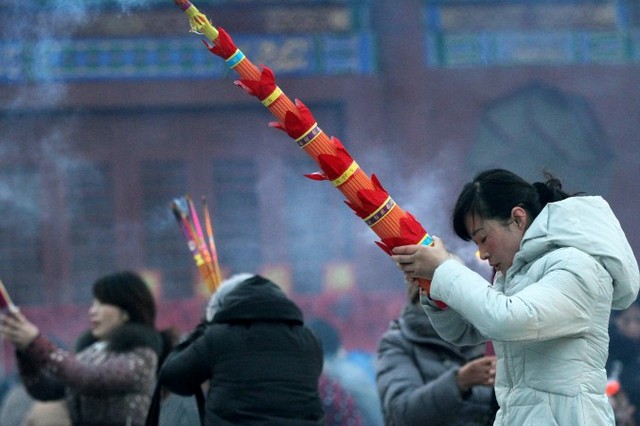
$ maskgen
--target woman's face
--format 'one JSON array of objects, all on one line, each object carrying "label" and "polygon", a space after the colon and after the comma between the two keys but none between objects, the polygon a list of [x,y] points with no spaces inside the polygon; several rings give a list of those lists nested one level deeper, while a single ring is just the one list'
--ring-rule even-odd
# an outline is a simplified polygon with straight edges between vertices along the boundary
[{"label": "woman's face", "polygon": [[124,310],[117,306],[111,304],[103,303],[96,299],[94,299],[89,311],[90,322],[93,336],[97,339],[100,340],[104,339],[112,330],[128,321],[128,314]]},{"label": "woman's face", "polygon": [[512,264],[515,255],[520,247],[525,228],[524,223],[520,220],[513,219],[507,222],[491,219],[484,219],[478,216],[468,215],[465,221],[466,228],[478,248],[480,259],[487,260],[494,269],[504,274]]},{"label": "woman's face", "polygon": [[634,340],[640,340],[640,307],[634,303],[627,309],[619,313],[618,314],[615,319],[615,324],[619,333],[628,338]]}]

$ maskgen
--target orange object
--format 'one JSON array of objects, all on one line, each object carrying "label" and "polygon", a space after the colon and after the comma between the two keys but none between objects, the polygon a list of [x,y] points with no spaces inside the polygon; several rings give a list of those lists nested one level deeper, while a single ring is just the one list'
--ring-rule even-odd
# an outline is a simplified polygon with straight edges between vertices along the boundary
[{"label": "orange object", "polygon": [[213,266],[213,271],[217,285],[222,282],[222,275],[220,270],[216,246],[215,244],[212,224],[209,210],[207,202],[205,197],[202,197],[203,208],[204,212],[205,219],[205,223],[208,239],[209,250],[211,257],[211,262]]},{"label": "orange object", "polygon": [[201,228],[199,219],[192,200],[187,194],[185,197],[172,200],[171,207],[186,240],[200,274],[207,286],[209,292],[214,294],[221,282],[221,276],[213,235],[208,209],[205,204],[205,223],[208,236],[208,246]]},{"label": "orange object", "polygon": [[612,397],[616,395],[621,389],[621,385],[619,380],[622,372],[623,366],[622,362],[618,360],[611,361],[610,373],[606,385],[605,392],[608,397]]},{"label": "orange object", "polygon": [[620,384],[618,380],[609,380],[607,383],[605,392],[607,396],[611,397],[616,395],[619,392],[620,388]]}]

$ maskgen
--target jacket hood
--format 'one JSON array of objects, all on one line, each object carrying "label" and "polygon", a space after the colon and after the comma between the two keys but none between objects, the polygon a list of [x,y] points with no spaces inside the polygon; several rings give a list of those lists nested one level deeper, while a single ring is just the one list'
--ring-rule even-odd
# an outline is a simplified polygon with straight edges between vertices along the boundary
[{"label": "jacket hood", "polygon": [[640,285],[640,278],[637,261],[619,222],[606,201],[600,196],[579,196],[548,204],[535,219],[525,234],[517,257],[528,263],[552,250],[563,247],[573,247],[588,254],[597,260],[609,273],[613,279],[613,301],[612,305],[614,309],[625,309],[636,299]]},{"label": "jacket hood", "polygon": [[433,327],[430,319],[419,305],[413,304],[406,304],[403,308],[401,315],[397,322],[397,325],[406,339],[418,343],[430,342],[433,338],[439,340],[437,333]]},{"label": "jacket hood", "polygon": [[206,308],[205,316],[206,322],[211,322],[215,314],[221,307],[226,296],[240,284],[256,275],[252,274],[246,273],[238,273],[224,280],[210,298]]},{"label": "jacket hood", "polygon": [[399,319],[392,322],[390,329],[392,331],[398,330],[406,340],[419,347],[431,347],[436,351],[442,354],[446,353],[450,356],[454,356],[471,359],[482,355],[484,351],[484,345],[473,346],[461,345],[454,345],[441,338],[433,327],[430,319],[420,305],[413,304],[409,303],[404,306]]},{"label": "jacket hood", "polygon": [[213,317],[213,323],[226,323],[236,321],[282,321],[303,324],[303,314],[299,307],[290,299],[286,295],[281,288],[269,280],[258,275],[254,276],[238,284],[223,300],[219,308]]}]

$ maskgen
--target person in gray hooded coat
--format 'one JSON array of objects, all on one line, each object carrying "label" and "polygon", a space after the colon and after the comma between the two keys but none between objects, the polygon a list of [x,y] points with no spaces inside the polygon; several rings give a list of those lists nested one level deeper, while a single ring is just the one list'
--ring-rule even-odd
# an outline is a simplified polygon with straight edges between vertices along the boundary
[{"label": "person in gray hooded coat", "polygon": [[400,317],[392,322],[379,341],[376,362],[376,379],[386,426],[488,426],[493,423],[497,406],[493,390],[495,375],[495,356],[487,354],[487,345],[457,346],[443,340],[436,332],[421,307],[417,287],[409,286],[408,303],[403,307]]},{"label": "person in gray hooded coat", "polygon": [[[421,278],[431,280],[430,291],[422,289],[421,302],[438,333],[453,344],[475,344],[492,340],[497,354],[496,395],[500,407],[494,425],[576,425],[594,426],[615,424],[612,408],[605,394],[607,375],[605,368],[609,341],[608,327],[611,310],[627,308],[637,297],[640,281],[637,260],[617,219],[606,201],[599,196],[571,196],[561,190],[560,182],[548,174],[546,182],[529,183],[513,173],[502,169],[493,169],[481,173],[464,187],[458,199],[452,216],[454,230],[460,238],[477,243],[481,258],[487,260],[496,272],[492,286],[479,275],[450,257],[441,240],[434,238],[433,246],[409,245],[395,248],[392,258],[411,282]],[[436,304],[435,299],[445,303],[445,310]]]}]

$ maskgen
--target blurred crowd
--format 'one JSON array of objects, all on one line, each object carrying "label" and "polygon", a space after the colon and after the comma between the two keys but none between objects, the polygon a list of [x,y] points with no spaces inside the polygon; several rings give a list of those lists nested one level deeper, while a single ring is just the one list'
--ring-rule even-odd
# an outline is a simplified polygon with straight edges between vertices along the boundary
[{"label": "blurred crowd", "polygon": [[[421,306],[419,288],[406,281],[406,301],[396,318],[390,318],[388,329],[378,337],[377,352],[346,349],[341,333],[330,318],[305,317],[300,307],[275,283],[259,275],[248,273],[236,274],[224,280],[203,311],[199,325],[184,335],[171,328],[159,330],[155,327],[156,313],[155,300],[144,280],[136,272],[120,271],[98,278],[93,284],[94,302],[88,310],[88,329],[78,337],[72,349],[46,336],[15,306],[3,311],[1,323],[2,339],[15,347],[17,371],[4,379],[0,388],[0,426],[135,425],[309,425],[346,426],[437,425],[493,425],[498,407],[493,386],[497,361],[491,344],[457,346],[440,338]],[[611,313],[607,393],[619,426],[639,425],[640,383],[640,304],[636,301],[627,309]]]},{"label": "blurred crowd", "polygon": [[[114,333],[114,329],[152,322],[154,301],[145,291],[140,277],[131,272],[120,272],[98,279],[94,285],[94,303],[89,312],[89,330],[78,337],[74,350],[67,350],[62,343],[39,334],[23,316],[21,326],[35,335],[26,346],[4,326],[4,339],[15,343],[19,371],[4,378],[0,388],[0,425],[7,426],[86,424],[89,406],[92,414],[106,417],[91,420],[91,424],[204,425],[205,400],[219,400],[221,405],[210,410],[248,411],[247,407],[230,407],[225,397],[206,395],[217,382],[225,383],[237,380],[264,381],[266,386],[258,388],[266,404],[259,409],[264,415],[274,403],[302,407],[295,424],[322,424],[335,426],[422,425],[429,424],[492,425],[497,407],[493,387],[471,382],[466,388],[459,387],[455,378],[496,361],[490,345],[457,346],[440,339],[420,305],[417,287],[407,286],[407,302],[379,339],[378,351],[349,350],[343,345],[341,333],[330,318],[311,317],[305,320],[296,305],[270,280],[249,273],[235,276],[211,300],[202,316],[202,322],[190,333],[182,336],[173,330],[151,331],[151,338],[133,331]],[[615,412],[617,425],[635,426],[640,417],[640,327],[640,305],[637,301],[627,309],[611,314],[608,395]],[[225,359],[216,347],[226,347],[234,360],[247,349],[242,342],[226,337],[224,327],[212,332],[229,315],[243,327],[252,321],[262,321],[262,303],[251,305],[257,293],[271,305],[269,324],[281,320],[288,330],[294,323],[303,333],[289,342],[273,340],[285,330],[259,331],[271,345],[235,367],[227,360],[216,374],[208,358]],[[290,372],[288,386],[296,387],[307,380],[305,404],[274,396],[277,381],[283,380],[283,371]],[[109,407],[122,413],[122,405],[135,406],[140,403],[140,411],[129,411],[129,417],[117,419]],[[202,346],[213,352],[202,357],[203,347],[192,346],[206,334],[217,342]],[[133,362],[134,368],[114,371],[123,358]],[[281,348],[269,369],[269,352]],[[117,398],[109,393],[122,393],[123,389],[134,397]],[[263,376],[265,370],[279,371],[276,377]],[[247,418],[232,422],[236,424],[254,424]],[[106,379],[107,372],[120,377],[115,380]],[[21,318],[20,312],[3,314]],[[277,316],[274,311],[280,303],[282,310]],[[238,377],[238,371],[244,371],[247,377]],[[194,378],[194,383],[187,383],[185,377]],[[235,389],[240,393],[248,393],[248,389]],[[161,364],[168,365],[161,374]],[[270,424],[284,424],[281,419]],[[195,354],[184,354],[195,348]],[[201,392],[202,399],[193,396]]]},{"label": "blurred crowd", "polygon": [[[173,329],[158,330],[155,326],[156,304],[141,276],[129,271],[120,271],[98,278],[93,285],[94,301],[88,311],[88,326],[70,349],[56,339],[45,336],[18,308],[7,309],[2,316],[2,338],[15,346],[17,372],[4,379],[1,391],[0,424],[4,426],[48,425],[129,425],[268,424],[305,424],[378,426],[396,424],[423,424],[423,419],[401,421],[397,411],[403,405],[398,401],[426,386],[442,392],[449,388],[455,372],[475,357],[485,358],[483,348],[459,349],[442,341],[428,326],[428,318],[420,314],[415,292],[409,294],[402,314],[390,322],[389,330],[381,337],[379,352],[346,349],[339,328],[329,318],[313,317],[305,319],[301,310],[275,283],[258,275],[238,274],[228,278],[211,298],[202,315],[202,321],[189,333],[181,335]],[[476,424],[489,424],[493,406],[492,390],[487,387],[480,402],[483,421]],[[452,397],[456,402],[449,408],[451,415],[465,405],[462,390],[453,390]],[[414,367],[395,357],[405,349],[414,356]],[[442,359],[435,364],[423,364],[419,357],[430,358],[432,353]],[[403,339],[402,348],[389,349],[397,338]],[[450,377],[445,383],[438,376]]]}]

